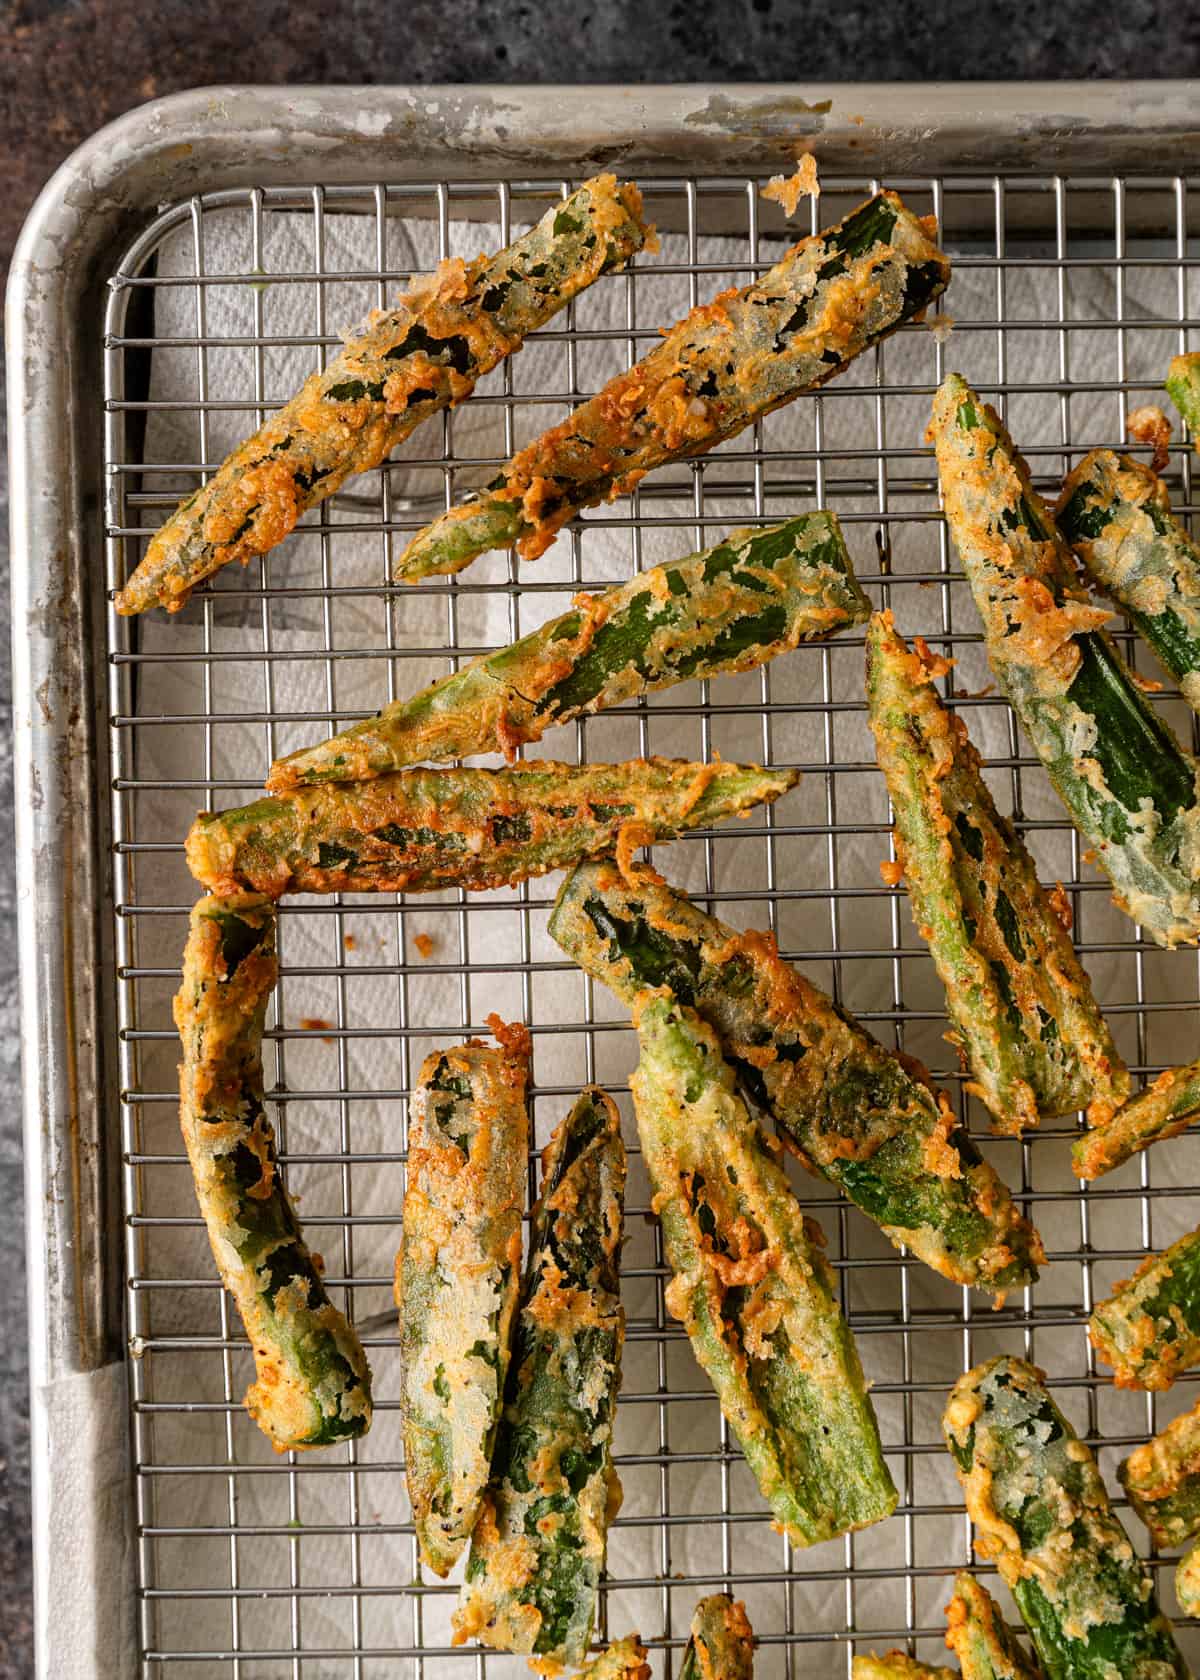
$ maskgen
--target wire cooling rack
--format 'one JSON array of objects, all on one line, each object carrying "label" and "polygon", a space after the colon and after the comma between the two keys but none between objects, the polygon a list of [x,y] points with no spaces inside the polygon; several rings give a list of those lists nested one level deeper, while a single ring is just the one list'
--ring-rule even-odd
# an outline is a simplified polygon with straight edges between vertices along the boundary
[{"label": "wire cooling rack", "polygon": [[[615,1444],[626,1504],[611,1533],[601,1632],[642,1631],[657,1676],[675,1673],[695,1598],[725,1588],[748,1602],[763,1677],[848,1674],[853,1653],[896,1646],[937,1662],[950,1574],[970,1560],[970,1535],[937,1426],[943,1397],[960,1370],[1002,1348],[1035,1358],[1111,1475],[1117,1457],[1191,1399],[1186,1379],[1168,1399],[1117,1395],[1089,1357],[1083,1325],[1091,1305],[1144,1252],[1197,1223],[1200,1158],[1183,1139],[1084,1191],[1069,1175],[1069,1122],[983,1145],[1048,1239],[1044,1279],[997,1311],[894,1253],[867,1221],[804,1178],[799,1194],[821,1220],[873,1391],[901,1502],[889,1523],[805,1554],[775,1535],[706,1382],[662,1304],[664,1272],[628,1106],[633,1039],[620,1009],[564,962],[543,931],[554,880],[478,897],[293,899],[281,909],[282,974],[266,1041],[267,1079],[289,1181],[336,1298],[361,1327],[376,1374],[376,1424],[364,1442],[314,1455],[273,1458],[241,1408],[250,1354],[208,1256],[177,1131],[171,1002],[193,887],[180,841],[194,810],[253,798],[271,759],[560,611],[570,593],[813,504],[838,510],[867,593],[959,662],[947,685],[987,753],[996,794],[1024,830],[1044,875],[1068,886],[1079,944],[1127,1061],[1140,1076],[1196,1054],[1197,957],[1148,948],[1115,910],[986,677],[975,616],[938,514],[932,462],[921,438],[933,386],[957,366],[1003,408],[1046,493],[1090,446],[1124,443],[1126,410],[1155,398],[1169,356],[1187,345],[1197,319],[1187,181],[973,177],[889,181],[917,210],[936,213],[956,267],[942,328],[910,327],[831,384],[703,460],[654,475],[633,497],[589,515],[536,567],[493,556],[458,578],[398,592],[387,583],[393,548],[519,444],[652,344],[660,325],[776,259],[785,229],[749,179],[654,181],[663,250],[598,283],[457,413],[422,427],[397,465],[351,483],[279,550],[198,595],[176,621],[108,621],[113,857],[132,1433],[142,1669],[220,1675],[516,1675],[520,1661],[448,1644],[455,1589],[420,1571],[403,1487],[390,1271],[400,1225],[409,1083],[428,1048],[481,1030],[491,1008],[531,1027],[539,1146],[584,1080],[598,1079],[623,1103],[632,1158],[624,1278],[629,1333]],[[104,329],[109,586],[122,582],[165,512],[289,391],[279,369],[317,366],[355,315],[388,301],[407,277],[405,228],[432,258],[450,253],[474,222],[526,226],[569,183],[541,181],[224,192],[172,206],[127,253],[111,277]],[[799,764],[802,788],[766,815],[659,850],[656,863],[730,921],[774,928],[784,951],[890,1044],[929,1061],[961,1107],[967,1100],[945,1044],[942,998],[901,893],[880,882],[889,815],[864,724],[859,633],[737,679],[688,686],[561,732],[532,755],[599,759],[661,749]],[[826,225],[875,183],[830,179],[811,226]],[[1177,504],[1190,508],[1190,456],[1177,437],[1168,473]],[[1165,686],[1153,698],[1195,744],[1192,716]],[[356,260],[339,258],[345,226],[357,230]],[[1121,630],[1132,660],[1151,677],[1154,666]]]}]

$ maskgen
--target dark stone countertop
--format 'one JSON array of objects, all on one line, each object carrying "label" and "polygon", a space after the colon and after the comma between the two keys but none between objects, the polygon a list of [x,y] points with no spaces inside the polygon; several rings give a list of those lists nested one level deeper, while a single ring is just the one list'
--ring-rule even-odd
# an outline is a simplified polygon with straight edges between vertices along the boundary
[{"label": "dark stone countertop", "polygon": [[[808,0],[583,0],[557,11],[522,0],[412,0],[386,24],[377,0],[346,0],[338,9],[294,6],[282,0],[245,0],[234,17],[224,0],[161,0],[149,9],[116,0],[19,0],[0,12],[0,141],[7,168],[6,192],[0,197],[0,265],[6,266],[18,229],[37,191],[63,156],[103,124],[139,103],[180,89],[220,82],[323,83],[757,81],[945,80],[1186,76],[1200,74],[1200,11],[1155,0],[1062,0],[1061,5],[961,9],[956,15],[858,0],[831,9]],[[7,1283],[7,1322],[0,1348],[0,1680],[31,1674],[28,1420],[13,865],[9,647],[0,641],[0,930],[0,1274]],[[0,589],[8,590],[6,527],[0,537]]]}]

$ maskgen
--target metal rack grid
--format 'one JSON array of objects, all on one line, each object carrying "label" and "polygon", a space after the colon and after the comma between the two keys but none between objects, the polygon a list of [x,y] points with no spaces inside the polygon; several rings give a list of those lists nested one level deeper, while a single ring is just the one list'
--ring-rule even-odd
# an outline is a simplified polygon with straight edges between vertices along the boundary
[{"label": "metal rack grid", "polygon": [[[840,512],[867,593],[960,662],[954,677],[972,729],[988,734],[997,791],[1075,907],[1077,938],[1131,1067],[1147,1077],[1195,1050],[1185,1025],[1197,1001],[1196,955],[1148,948],[1116,912],[985,678],[974,617],[940,518],[921,416],[945,368],[958,365],[1004,408],[1046,491],[1091,446],[1122,443],[1125,409],[1154,398],[1167,359],[1200,324],[1190,289],[1188,182],[969,177],[888,181],[939,221],[956,261],[953,337],[913,326],[803,405],[810,430],[798,443],[770,421],[582,521],[537,568],[486,560],[460,578],[399,592],[387,585],[393,545],[581,395],[580,359],[600,345],[622,364],[644,351],[664,321],[773,260],[784,242],[750,179],[654,181],[665,249],[595,287],[615,305],[596,327],[585,295],[539,337],[556,367],[527,386],[512,361],[463,409],[492,417],[491,449],[459,446],[459,414],[421,428],[402,465],[417,490],[395,491],[396,466],[350,485],[289,543],[198,597],[169,630],[108,618],[113,856],[130,1368],[143,1672],[174,1663],[195,1674],[518,1674],[517,1660],[447,1646],[452,1588],[420,1574],[399,1456],[388,1256],[397,1238],[410,1073],[430,1043],[481,1030],[492,1006],[527,1020],[535,1042],[534,1120],[539,1145],[583,1080],[599,1079],[627,1105],[631,1036],[620,1012],[572,970],[543,934],[553,881],[475,898],[291,900],[281,911],[282,975],[266,1049],[283,1159],[337,1299],[359,1322],[376,1371],[377,1421],[367,1441],[311,1457],[272,1459],[240,1408],[250,1355],[206,1254],[174,1121],[172,995],[191,897],[179,842],[192,809],[253,798],[272,756],[368,708],[340,698],[348,670],[389,699],[477,652],[480,603],[505,601],[505,636],[522,634],[596,579],[598,544],[619,544],[628,570],[714,540],[719,531],[819,503]],[[1146,1250],[1196,1222],[1200,1163],[1186,1140],[1083,1192],[1067,1173],[1069,1123],[984,1147],[1051,1240],[1045,1279],[997,1312],[894,1254],[860,1216],[805,1179],[800,1196],[824,1223],[902,1497],[888,1525],[805,1554],[770,1535],[761,1502],[661,1294],[664,1269],[641,1178],[631,1176],[625,1272],[630,1337],[616,1441],[627,1506],[612,1531],[603,1631],[639,1626],[658,1675],[675,1672],[695,1597],[725,1587],[748,1601],[764,1676],[848,1673],[853,1653],[896,1645],[936,1662],[949,1573],[970,1560],[969,1533],[936,1428],[942,1395],[960,1369],[1002,1347],[1037,1359],[1111,1471],[1116,1456],[1191,1398],[1117,1397],[1094,1367],[1082,1326],[1091,1303]],[[232,412],[245,432],[289,391],[272,382],[273,355],[299,349],[315,362],[338,342],[332,287],[381,306],[408,274],[391,256],[393,232],[407,221],[432,227],[440,257],[467,215],[509,228],[529,221],[569,183],[539,181],[221,192],[172,207],[136,242],[110,279],[105,331],[108,585],[121,582],[180,491],[218,463],[210,434]],[[627,751],[653,751],[690,729],[695,751],[801,763],[803,792],[740,829],[690,837],[656,860],[722,916],[775,930],[786,953],[894,1046],[927,1058],[962,1107],[962,1077],[946,1065],[941,998],[900,893],[869,873],[888,850],[887,814],[862,717],[861,635],[797,652],[751,676],[676,691],[573,728],[536,755],[610,757],[616,727]],[[282,217],[308,241],[308,266],[266,272],[270,231]],[[345,216],[367,231],[362,265],[343,269],[327,259],[327,230]],[[875,183],[838,179],[811,210],[814,231]],[[166,356],[189,359],[191,396],[161,396],[153,369]],[[272,326],[272,287],[307,297],[304,330]],[[162,417],[187,424],[192,451],[151,454]],[[1178,505],[1190,506],[1190,456],[1177,439],[1168,473]],[[369,646],[342,639],[347,602],[377,615]],[[216,226],[234,230],[245,260],[221,269],[209,257]],[[389,1084],[371,1086],[362,1059],[381,1042],[397,1057]],[[241,352],[236,395],[212,396],[215,359]],[[229,672],[256,673],[260,702],[226,706]],[[405,639],[414,600],[436,608],[443,630]],[[1013,289],[1038,276],[1037,315],[1014,314]],[[383,1109],[386,1137],[358,1145],[358,1116]],[[1183,732],[1196,725],[1170,688],[1154,696]],[[297,666],[306,672],[303,705],[279,699]],[[342,557],[367,542],[375,558],[347,578]],[[366,1020],[355,999],[366,971],[376,1015]],[[1106,308],[1076,294],[1082,278],[1097,279]],[[427,959],[416,937],[431,922],[440,937]],[[1086,197],[1088,232],[1072,223]]]}]

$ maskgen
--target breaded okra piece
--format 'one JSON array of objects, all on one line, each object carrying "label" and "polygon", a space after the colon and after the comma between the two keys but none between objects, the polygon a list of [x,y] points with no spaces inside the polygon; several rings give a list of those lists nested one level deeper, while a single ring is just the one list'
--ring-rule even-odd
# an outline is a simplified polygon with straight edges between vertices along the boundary
[{"label": "breaded okra piece", "polygon": [[200,1207],[220,1277],[237,1304],[253,1353],[258,1377],[245,1396],[247,1410],[278,1451],[310,1449],[365,1434],[371,1422],[371,1376],[358,1335],[325,1293],[321,1259],[307,1248],[278,1170],[273,1129],[265,1112],[261,1044],[267,1000],[277,978],[275,905],[256,894],[203,898],[193,907],[174,1017],[182,1045],[180,1120]]},{"label": "breaded okra piece", "polygon": [[1186,1616],[1200,1616],[1200,1541],[1196,1541],[1186,1552],[1177,1566],[1175,1577],[1175,1590],[1180,1607]]},{"label": "breaded okra piece", "polygon": [[441,1577],[449,1573],[470,1537],[487,1482],[510,1356],[521,1269],[521,1231],[529,1131],[526,1097],[530,1039],[525,1027],[507,1026],[492,1016],[499,1048],[477,1041],[429,1054],[418,1075],[410,1134],[402,1242],[394,1273],[402,1355],[401,1410],[408,1486],[417,1537],[425,1563]]},{"label": "breaded okra piece", "polygon": [[620,1505],[620,1485],[611,1462],[611,1440],[624,1330],[618,1276],[626,1161],[616,1104],[600,1089],[584,1091],[543,1152],[543,1191],[533,1214],[529,1263],[522,1291],[515,1344],[488,1487],[474,1532],[455,1628],[455,1644],[475,1636],[485,1645],[575,1666],[583,1662],[591,1636],[609,1524]]},{"label": "breaded okra piece", "polygon": [[699,1600],[692,1615],[689,1638],[678,1673],[678,1680],[753,1680],[754,1664],[754,1635],[743,1604],[726,1594],[713,1594]]},{"label": "breaded okra piece", "polygon": [[673,1277],[665,1292],[666,1307],[684,1326],[779,1528],[797,1546],[811,1545],[878,1522],[892,1512],[897,1497],[883,1454],[854,1341],[839,1308],[833,1275],[821,1252],[822,1236],[803,1216],[784,1173],[740,1096],[713,1030],[690,1009],[659,993],[647,993],[634,1010],[641,1058],[631,1081],[645,1163]]},{"label": "breaded okra piece", "polygon": [[1041,1666],[1022,1649],[989,1593],[968,1573],[960,1572],[955,1579],[955,1593],[946,1608],[947,1624],[946,1644],[958,1658],[963,1680],[1042,1680]]},{"label": "breaded okra piece", "polygon": [[1111,614],[1091,602],[1077,579],[1071,552],[1031,484],[1027,469],[998,418],[959,375],[951,374],[935,396],[930,432],[936,451],[948,522],[984,624],[985,643],[992,668],[1071,816],[1115,888],[1115,900],[1160,946],[1200,940],[1200,815],[1196,764],[1149,705],[1102,627]]},{"label": "breaded okra piece", "polygon": [[1167,1070],[1102,1124],[1076,1137],[1072,1147],[1073,1169],[1079,1177],[1092,1180],[1105,1174],[1155,1142],[1182,1134],[1200,1114],[1200,1060]]},{"label": "breaded okra piece", "polygon": [[927,942],[946,993],[953,1038],[973,1075],[969,1088],[985,1102],[999,1132],[1017,1134],[1047,1118],[1087,1108],[1093,1121],[1105,1120],[1128,1094],[1130,1081],[1062,920],[1038,881],[1035,866],[1019,836],[998,812],[981,774],[981,761],[960,717],[944,709],[933,682],[951,668],[918,640],[911,652],[886,612],[874,615],[867,632],[867,691],[869,720],[894,810],[896,850],[918,927]]},{"label": "breaded okra piece", "polygon": [[513,884],[615,848],[618,854],[744,813],[757,804],[772,802],[797,782],[798,772],[732,764],[651,758],[615,765],[570,765],[537,760],[501,770],[414,768],[364,782],[305,788],[232,810],[198,815],[185,844],[192,875],[212,890],[252,889],[277,897],[286,892],[480,890]]},{"label": "breaded okra piece", "polygon": [[1200,552],[1172,513],[1166,484],[1146,465],[1104,449],[1089,454],[1065,480],[1055,511],[1056,523],[1091,577],[1125,613],[1165,667],[1179,680],[1181,691],[1194,710],[1200,709]]},{"label": "breaded okra piece", "polygon": [[613,1642],[603,1652],[583,1665],[574,1680],[651,1680],[651,1669],[646,1659],[647,1653],[638,1636],[634,1633]]},{"label": "breaded okra piece", "polygon": [[410,698],[393,702],[376,715],[315,746],[274,763],[267,784],[272,792],[323,782],[365,779],[421,762],[436,762],[500,750],[511,763],[520,744],[539,740],[546,729],[684,681],[753,668],[804,641],[822,640],[869,616],[870,607],[853,574],[836,515],[818,510],[766,529],[737,531],[709,550],[652,569],[597,597],[577,596],[573,609],[508,647],[476,659]]},{"label": "breaded okra piece", "polygon": [[434,573],[456,573],[488,549],[514,546],[526,560],[538,557],[579,510],[629,493],[647,473],[663,464],[703,454],[764,415],[840,373],[853,358],[920,313],[945,289],[951,266],[923,223],[893,193],[882,192],[863,203],[839,224],[794,246],[767,273],[740,290],[725,291],[672,327],[649,354],[510,460],[480,499],[448,511],[417,535],[397,562],[396,577],[409,582]]},{"label": "breaded okra piece", "polygon": [[957,1465],[980,1555],[995,1560],[1018,1605],[1049,1680],[1190,1680],[1190,1672],[1158,1605],[1151,1576],[1114,1513],[1092,1455],[1051,1400],[1040,1372],[1025,1361],[1003,1355],[967,1372],[953,1388],[942,1420],[946,1443]]},{"label": "breaded okra piece", "polygon": [[1018,1212],[1004,1184],[957,1123],[944,1097],[917,1078],[850,1016],[781,959],[771,935],[736,930],[697,908],[680,892],[647,872],[632,882],[609,861],[578,867],[562,885],[548,926],[552,937],[575,962],[633,1007],[645,991],[663,987],[714,1027],[743,1092],[772,1119],[783,1138],[811,1170],[838,1186],[897,1246],[904,1245],[944,1277],[999,1292],[1033,1281],[1043,1254],[1038,1234]]},{"label": "breaded okra piece", "polygon": [[1194,446],[1200,448],[1200,353],[1177,354],[1171,361],[1165,385],[1166,390],[1191,432]]},{"label": "breaded okra piece", "polygon": [[235,559],[245,563],[279,543],[307,510],[333,495],[347,478],[377,466],[426,418],[471,396],[475,383],[602,274],[623,265],[646,241],[638,189],[606,173],[587,182],[572,196],[548,210],[536,226],[495,256],[442,261],[434,275],[413,284],[393,308],[381,313],[322,370],[311,375],[299,393],[234,451],[207,483],[184,502],[153,537],[140,564],[116,598],[117,612],[134,615],[158,604],[177,612],[195,585]]},{"label": "breaded okra piece", "polygon": [[1090,1339],[1102,1360],[1114,1368],[1114,1381],[1117,1387],[1151,1390],[1169,1389],[1178,1374],[1200,1360],[1200,1229],[1181,1238],[1161,1253],[1148,1256],[1130,1278],[1117,1285],[1112,1295],[1093,1310],[1089,1326]]},{"label": "breaded okra piece", "polygon": [[953,1671],[947,1667],[928,1665],[897,1650],[880,1655],[873,1653],[855,1656],[852,1665],[852,1680],[958,1680]]},{"label": "breaded okra piece", "polygon": [[1175,1419],[1153,1439],[1134,1450],[1118,1467],[1118,1476],[1132,1504],[1159,1547],[1177,1547],[1200,1533],[1200,1405]]}]

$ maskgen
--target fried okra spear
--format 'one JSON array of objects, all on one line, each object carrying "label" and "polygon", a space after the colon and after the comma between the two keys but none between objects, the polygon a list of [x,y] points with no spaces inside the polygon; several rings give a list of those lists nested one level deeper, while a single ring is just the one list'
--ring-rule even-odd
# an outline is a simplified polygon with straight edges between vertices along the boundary
[{"label": "fried okra spear", "polygon": [[647,240],[637,187],[607,174],[596,177],[547,212],[534,228],[495,256],[443,261],[433,276],[413,284],[393,308],[381,313],[322,371],[312,374],[299,393],[234,451],[209,481],[182,504],[153,537],[143,559],[116,598],[117,612],[131,616],[158,604],[173,612],[183,607],[195,585],[235,559],[244,563],[280,543],[306,511],[334,494],[347,478],[375,467],[426,418],[469,397],[477,381],[600,275],[625,263]]},{"label": "fried okra spear", "polygon": [[947,1625],[946,1643],[958,1658],[963,1680],[1043,1680],[1041,1666],[1021,1648],[990,1595],[969,1573],[961,1572],[955,1579],[955,1593],[946,1609]]},{"label": "fried okra spear", "polygon": [[854,1341],[839,1308],[833,1275],[821,1251],[823,1236],[803,1216],[785,1174],[740,1096],[713,1030],[691,1010],[661,993],[647,993],[634,1008],[641,1056],[632,1084],[642,1150],[672,1278],[665,1295],[667,1310],[683,1324],[779,1528],[797,1546],[809,1546],[879,1522],[897,1503]]},{"label": "fried okra spear", "polygon": [[403,1238],[394,1273],[402,1353],[401,1408],[408,1487],[418,1542],[425,1562],[441,1577],[450,1571],[470,1537],[487,1482],[510,1353],[521,1271],[521,1227],[528,1146],[527,1085],[530,1037],[523,1027],[509,1027],[493,1017],[499,1048],[477,1041],[432,1053],[422,1065],[416,1087],[403,1212]]},{"label": "fried okra spear", "polygon": [[1200,354],[1194,352],[1178,355],[1172,359],[1165,385],[1166,390],[1191,432],[1194,446],[1200,447]]},{"label": "fried okra spear", "polygon": [[1104,449],[1091,452],[1065,480],[1055,511],[1056,522],[1091,577],[1125,613],[1165,667],[1178,679],[1183,695],[1194,710],[1200,710],[1200,553],[1182,524],[1173,516],[1166,484],[1144,464]]},{"label": "fried okra spear", "polygon": [[1200,1361],[1200,1229],[1182,1237],[1163,1252],[1148,1256],[1130,1278],[1117,1285],[1112,1295],[1094,1308],[1089,1325],[1089,1336],[1101,1359],[1114,1368],[1114,1382],[1118,1387],[1151,1390],[1169,1389],[1179,1373]]},{"label": "fried okra spear", "polygon": [[1093,1457],[1049,1397],[1040,1371],[1024,1361],[1004,1355],[979,1366],[958,1379],[942,1417],[946,1444],[956,1464],[981,1556],[994,1559],[1024,1618],[1048,1680],[1188,1680],[1191,1675],[1156,1600],[1152,1577],[1114,1514]]},{"label": "fried okra spear", "polygon": [[609,861],[580,866],[562,883],[548,930],[568,956],[632,1007],[645,992],[662,988],[713,1026],[741,1087],[811,1170],[833,1183],[892,1240],[953,1281],[999,1292],[1033,1281],[1043,1254],[1039,1235],[1017,1210],[1005,1186],[955,1120],[944,1097],[919,1080],[850,1016],[781,959],[770,935],[737,931],[693,905],[684,894],[648,872],[631,881]]},{"label": "fried okra spear", "polygon": [[494,771],[480,768],[411,769],[359,783],[304,788],[237,809],[199,815],[186,840],[187,861],[194,877],[213,890],[255,889],[276,897],[286,892],[481,890],[511,885],[613,849],[632,848],[713,824],[775,799],[797,783],[798,772],[716,762],[707,764],[651,757],[617,765],[569,765],[537,760]]},{"label": "fried okra spear", "polygon": [[1015,1135],[1047,1118],[1086,1108],[1094,1121],[1108,1118],[1128,1093],[1129,1079],[1062,921],[1037,879],[1035,865],[1019,836],[996,810],[964,723],[942,705],[933,682],[950,668],[917,640],[915,653],[896,632],[890,612],[874,616],[867,630],[867,690],[869,719],[894,811],[896,849],[918,927],[928,943],[946,994],[953,1036],[971,1071],[971,1088],[989,1108],[997,1130]]},{"label": "fried okra spear", "polygon": [[596,1657],[585,1663],[574,1680],[651,1680],[651,1672],[645,1648],[635,1633],[615,1641]]},{"label": "fried okra spear", "polygon": [[365,779],[421,762],[436,762],[501,750],[511,762],[519,745],[540,739],[546,729],[687,680],[750,669],[803,642],[826,639],[847,626],[865,621],[870,609],[852,571],[837,517],[818,510],[766,529],[737,531],[709,550],[652,569],[597,597],[577,596],[573,609],[509,646],[472,661],[409,699],[400,700],[329,740],[274,763],[267,784],[272,792],[323,782]]},{"label": "fried okra spear", "polygon": [[486,1645],[574,1666],[583,1662],[592,1632],[609,1523],[620,1504],[620,1485],[611,1463],[611,1440],[624,1330],[618,1275],[626,1162],[616,1106],[606,1094],[592,1087],[584,1092],[543,1153],[543,1190],[532,1219],[529,1263],[523,1285],[515,1341],[489,1482],[475,1528],[455,1628],[455,1644],[473,1636]]},{"label": "fried okra spear", "polygon": [[1200,1061],[1167,1070],[1101,1124],[1078,1136],[1072,1144],[1072,1164],[1077,1176],[1091,1181],[1116,1167],[1155,1142],[1182,1134],[1200,1114]]},{"label": "fried okra spear", "polygon": [[267,1000],[277,978],[275,905],[256,894],[202,898],[192,909],[180,991],[175,999],[174,1016],[182,1044],[180,1120],[200,1207],[220,1277],[236,1303],[251,1344],[258,1378],[245,1395],[247,1410],[278,1451],[320,1447],[365,1434],[371,1422],[371,1380],[366,1358],[356,1333],[325,1292],[321,1260],[307,1248],[278,1170],[273,1129],[264,1108],[261,1044]]},{"label": "fried okra spear", "polygon": [[656,466],[703,454],[759,418],[838,374],[859,354],[920,313],[945,289],[951,267],[923,224],[894,193],[881,192],[857,208],[839,224],[794,246],[773,268],[743,289],[724,292],[677,323],[650,353],[512,459],[479,500],[449,510],[415,537],[397,563],[396,578],[406,581],[459,571],[487,549],[515,546],[522,558],[535,559],[580,510],[627,493]]},{"label": "fried okra spear", "polygon": [[1200,1533],[1200,1406],[1178,1417],[1150,1441],[1135,1449],[1118,1467],[1118,1476],[1133,1506],[1159,1547],[1177,1547]]},{"label": "fried okra spear", "polygon": [[699,1600],[692,1615],[689,1638],[678,1673],[678,1680],[753,1680],[754,1635],[744,1605],[726,1594],[713,1594]]},{"label": "fried okra spear", "polygon": [[1176,1569],[1175,1584],[1176,1595],[1181,1609],[1185,1615],[1194,1616],[1200,1615],[1200,1540],[1191,1546],[1180,1561]]},{"label": "fried okra spear", "polygon": [[1200,940],[1200,806],[1196,765],[1148,704],[1102,626],[1110,615],[1090,601],[1076,577],[1071,552],[1031,484],[1027,468],[998,418],[959,375],[950,374],[934,398],[931,429],[950,529],[981,615],[989,663],[1076,825],[1113,883],[1117,904],[1161,946]]},{"label": "fried okra spear", "polygon": [[852,1680],[958,1680],[953,1671],[947,1667],[929,1665],[898,1651],[893,1651],[880,1655],[873,1653],[854,1656],[852,1666]]}]

